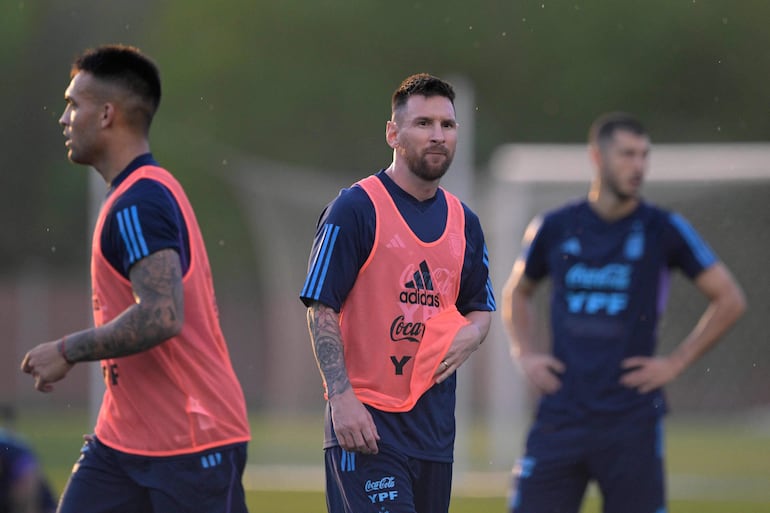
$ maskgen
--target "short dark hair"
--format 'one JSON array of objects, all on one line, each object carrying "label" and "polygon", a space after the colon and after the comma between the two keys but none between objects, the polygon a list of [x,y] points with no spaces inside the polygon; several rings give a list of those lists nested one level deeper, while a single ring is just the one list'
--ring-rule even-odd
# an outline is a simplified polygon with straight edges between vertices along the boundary
[{"label": "short dark hair", "polygon": [[589,143],[602,147],[613,138],[615,131],[626,131],[640,136],[644,136],[648,135],[646,129],[638,119],[632,115],[624,112],[610,112],[599,116],[592,124],[589,130],[588,139]]},{"label": "short dark hair", "polygon": [[403,80],[392,96],[392,113],[404,106],[407,102],[409,97],[415,95],[419,95],[427,97],[438,96],[442,96],[448,98],[454,106],[455,93],[453,87],[447,82],[439,78],[426,73],[418,73],[410,76]]},{"label": "short dark hair", "polygon": [[70,76],[74,77],[80,71],[88,72],[99,79],[119,86],[138,97],[142,106],[140,110],[146,126],[148,128],[159,105],[161,97],[161,84],[159,71],[154,62],[137,48],[131,46],[115,44],[102,46],[87,50],[75,60],[72,66]]}]

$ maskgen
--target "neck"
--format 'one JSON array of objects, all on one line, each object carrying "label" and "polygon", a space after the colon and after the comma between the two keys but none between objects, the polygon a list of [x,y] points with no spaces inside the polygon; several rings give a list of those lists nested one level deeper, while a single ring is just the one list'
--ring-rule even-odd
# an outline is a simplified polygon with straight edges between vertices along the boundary
[{"label": "neck", "polygon": [[399,165],[395,160],[386,170],[386,174],[403,190],[418,200],[423,201],[433,198],[436,194],[440,182],[439,178],[433,181],[427,181],[420,178],[413,173],[404,165]]},{"label": "neck", "polygon": [[621,197],[608,191],[604,190],[595,183],[591,189],[588,197],[590,206],[599,217],[608,221],[612,221],[623,218],[628,215],[636,209],[640,202],[639,197]]},{"label": "neck", "polygon": [[123,142],[111,150],[106,151],[102,159],[98,162],[92,164],[108,185],[137,157],[146,153],[150,152],[149,142],[145,139],[138,139],[127,143]]}]

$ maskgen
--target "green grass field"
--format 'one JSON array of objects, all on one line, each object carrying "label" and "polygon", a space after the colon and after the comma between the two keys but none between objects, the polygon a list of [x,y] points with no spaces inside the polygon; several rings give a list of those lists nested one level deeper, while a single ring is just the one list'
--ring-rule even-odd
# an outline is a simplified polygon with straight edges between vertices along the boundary
[{"label": "green grass field", "polygon": [[[667,422],[667,464],[669,475],[669,513],[770,513],[770,425],[750,425],[733,420],[681,420],[674,417]],[[314,417],[266,419],[254,416],[252,420],[253,441],[250,445],[249,464],[269,469],[271,465],[280,465],[284,468],[310,468],[319,476],[322,457],[320,449],[321,419]],[[68,410],[52,412],[22,412],[17,428],[35,448],[56,491],[61,490],[78,455],[82,434],[89,430],[86,415],[82,412]],[[247,474],[247,498],[251,513],[325,513],[325,503],[318,478],[308,487],[304,481],[298,491],[290,490],[292,483],[283,482],[277,490]],[[481,497],[459,492],[453,498],[451,512],[456,513],[505,512],[505,489],[502,485],[499,493]],[[581,513],[599,513],[601,509],[598,495],[592,490]],[[471,445],[484,447],[483,431],[477,429],[473,431]],[[470,462],[471,466],[483,467],[481,462]]]}]

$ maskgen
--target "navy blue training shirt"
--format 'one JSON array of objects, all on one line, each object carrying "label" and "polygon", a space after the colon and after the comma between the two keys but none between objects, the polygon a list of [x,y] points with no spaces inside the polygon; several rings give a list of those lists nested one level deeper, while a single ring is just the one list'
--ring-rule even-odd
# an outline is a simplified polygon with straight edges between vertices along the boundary
[{"label": "navy blue training shirt", "polygon": [[[359,271],[373,248],[375,237],[375,212],[373,204],[364,190],[357,185],[343,190],[323,211],[318,222],[307,278],[299,296],[307,307],[316,300],[339,312],[353,286]],[[396,447],[412,457],[436,461],[452,461],[455,430],[454,412],[456,379],[454,373],[449,379],[430,388],[409,412],[399,413],[383,412],[367,406],[373,417],[381,438],[380,442]],[[496,307],[489,272],[488,256],[479,219],[464,203],[466,247],[459,292],[456,306],[463,315],[473,311],[494,311]],[[404,191],[382,170],[376,175],[383,183],[409,227],[424,242],[434,242],[444,232],[447,215],[446,197],[440,188],[432,199],[420,201]],[[324,448],[337,445],[331,421],[330,409],[327,404]]]},{"label": "navy blue training shirt", "polygon": [[525,275],[536,282],[547,276],[551,278],[551,330],[554,356],[565,364],[566,370],[560,377],[563,385],[555,394],[542,396],[537,419],[549,423],[602,421],[604,414],[618,415],[629,422],[663,415],[666,410],[662,389],[643,394],[619,384],[622,373],[621,360],[633,356],[653,356],[657,343],[657,323],[666,306],[671,269],[679,269],[692,280],[717,261],[713,252],[684,218],[643,202],[629,215],[617,221],[608,222],[599,217],[586,201],[579,201],[546,214],[538,228],[536,219],[527,231],[534,238],[524,241]]},{"label": "navy blue training shirt", "polygon": [[[112,206],[105,220],[104,228],[101,234],[101,246],[103,255],[116,271],[127,279],[131,268],[136,262],[153,253],[163,249],[174,249],[180,256],[183,276],[189,267],[189,242],[187,228],[178,205],[170,191],[163,185],[153,179],[141,179],[124,192]],[[149,152],[134,159],[112,182],[108,191],[108,197],[132,172],[145,165],[160,166]]]}]

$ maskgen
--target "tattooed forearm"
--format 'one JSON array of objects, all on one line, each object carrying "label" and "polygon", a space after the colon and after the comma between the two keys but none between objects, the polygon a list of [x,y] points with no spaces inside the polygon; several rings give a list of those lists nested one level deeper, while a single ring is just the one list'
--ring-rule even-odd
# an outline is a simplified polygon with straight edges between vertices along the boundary
[{"label": "tattooed forearm", "polygon": [[156,252],[136,263],[129,274],[136,302],[110,322],[98,328],[87,330],[68,336],[65,348],[67,358],[71,361],[88,361],[125,356],[141,352],[151,348],[178,334],[183,324],[184,306],[181,267],[177,252],[169,249]]},{"label": "tattooed forearm", "polygon": [[339,324],[339,315],[332,309],[320,303],[316,303],[308,309],[307,316],[311,340],[319,369],[326,383],[328,396],[331,397],[347,390],[351,385],[349,381],[345,365],[343,348]]}]

